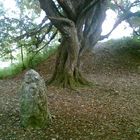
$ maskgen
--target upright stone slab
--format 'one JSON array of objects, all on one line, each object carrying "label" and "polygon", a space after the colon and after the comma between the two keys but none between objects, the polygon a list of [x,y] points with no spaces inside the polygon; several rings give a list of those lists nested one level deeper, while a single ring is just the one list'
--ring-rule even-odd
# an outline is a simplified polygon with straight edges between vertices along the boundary
[{"label": "upright stone slab", "polygon": [[47,122],[48,124],[50,120],[50,114],[48,109],[47,100],[47,93],[46,89],[45,82],[41,76],[34,70],[30,69],[25,75],[24,79],[22,83],[20,101],[20,110],[21,124],[23,127],[34,128],[41,128],[45,126],[46,126]]}]

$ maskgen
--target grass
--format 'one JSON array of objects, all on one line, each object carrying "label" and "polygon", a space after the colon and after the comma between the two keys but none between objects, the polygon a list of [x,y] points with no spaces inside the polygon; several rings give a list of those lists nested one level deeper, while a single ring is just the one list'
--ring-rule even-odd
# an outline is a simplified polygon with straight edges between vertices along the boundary
[{"label": "grass", "polygon": [[133,38],[129,37],[125,37],[125,38],[115,40],[111,40],[107,42],[106,43],[107,48],[111,51],[114,57],[121,62],[122,62],[122,65],[124,65],[132,67],[139,67],[140,57],[140,40],[138,39]]},{"label": "grass", "polygon": [[42,62],[47,59],[47,58],[55,53],[57,49],[57,47],[52,48],[47,50],[48,51],[42,52],[36,55],[32,54],[33,55],[28,56],[24,63],[26,68],[34,68],[35,67]]},{"label": "grass", "polygon": [[136,58],[140,58],[140,40],[135,38],[127,37],[123,37],[125,38],[115,40],[111,40],[107,42],[107,45],[112,48],[116,51],[117,51],[117,53],[121,55],[124,54],[130,55]]},{"label": "grass", "polygon": [[[25,69],[29,68],[33,68],[45,60],[50,56],[56,52],[57,48],[58,47],[53,47],[55,48],[52,48],[44,52],[39,53],[34,57],[33,58],[34,54],[29,55],[25,58],[23,63],[20,60],[18,63],[10,65],[9,67],[3,69],[2,67],[0,70],[0,79],[13,77],[24,70]],[[24,63],[24,65],[22,64]]]},{"label": "grass", "polygon": [[17,74],[22,71],[22,65],[20,64],[16,64],[18,65],[14,64],[6,68],[2,69],[0,69],[0,79],[6,78],[7,77],[11,77]]}]

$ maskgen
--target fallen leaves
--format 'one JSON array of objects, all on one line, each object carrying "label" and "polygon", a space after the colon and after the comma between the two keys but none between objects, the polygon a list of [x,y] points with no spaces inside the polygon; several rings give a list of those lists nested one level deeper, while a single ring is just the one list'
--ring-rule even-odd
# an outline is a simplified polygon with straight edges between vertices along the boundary
[{"label": "fallen leaves", "polygon": [[[36,130],[34,129],[30,130],[26,130],[20,126],[19,109],[19,99],[18,90],[20,86],[22,74],[14,79],[10,79],[0,80],[0,140],[95,140],[111,140],[116,139],[133,140],[140,139],[140,85],[139,87],[140,80],[139,73],[132,73],[128,70],[123,68],[123,66],[119,67],[118,62],[113,60],[108,61],[110,58],[107,51],[99,50],[97,54],[97,51],[95,60],[92,54],[84,56],[83,62],[84,60],[83,70],[86,74],[86,76],[89,80],[94,81],[95,85],[93,88],[80,88],[76,91],[72,91],[68,89],[62,89],[52,86],[48,87],[48,98],[50,111],[52,115],[52,123],[44,129]],[[38,68],[45,78],[50,77],[52,67],[50,67],[55,62],[53,57],[53,61],[45,62]],[[88,64],[90,59],[93,63]],[[102,61],[104,57],[105,61]],[[102,63],[107,62],[104,64]]]}]

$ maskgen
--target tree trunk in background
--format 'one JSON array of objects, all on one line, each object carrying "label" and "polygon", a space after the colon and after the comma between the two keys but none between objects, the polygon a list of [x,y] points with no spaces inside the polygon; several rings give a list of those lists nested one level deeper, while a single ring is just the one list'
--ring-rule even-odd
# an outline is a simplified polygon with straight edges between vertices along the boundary
[{"label": "tree trunk in background", "polygon": [[56,60],[56,64],[54,73],[52,78],[49,82],[49,83],[53,83],[57,85],[59,85],[63,87],[68,87],[73,88],[81,84],[87,84],[87,82],[81,75],[77,64],[78,60],[79,46],[80,48],[77,33],[77,28],[76,30],[75,25],[74,25],[70,27],[67,27],[67,34],[62,34],[62,40],[61,44],[58,49],[58,54]]},{"label": "tree trunk in background", "polygon": [[48,82],[51,83],[56,84],[65,87],[72,87],[72,88],[79,85],[84,85],[89,84],[81,75],[79,71],[80,61],[80,57],[82,53],[85,48],[93,47],[97,42],[100,39],[101,31],[102,24],[105,18],[106,5],[107,1],[108,0],[82,0],[78,1],[74,0],[57,0],[57,1],[62,9],[63,13],[63,16],[60,12],[53,0],[39,0],[41,8],[45,11],[52,24],[60,31],[62,39],[60,47],[59,47],[57,59],[54,73],[51,80]]}]

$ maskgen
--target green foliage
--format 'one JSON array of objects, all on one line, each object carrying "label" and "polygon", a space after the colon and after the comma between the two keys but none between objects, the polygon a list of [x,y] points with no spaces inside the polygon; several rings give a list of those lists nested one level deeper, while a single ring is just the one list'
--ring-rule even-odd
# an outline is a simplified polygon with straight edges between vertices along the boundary
[{"label": "green foliage", "polygon": [[[133,30],[133,32],[134,36],[136,36],[140,38],[140,15],[139,17],[140,13],[140,1],[138,0],[133,0],[135,1],[129,0],[115,0],[117,1],[111,0],[109,3],[109,9],[111,9],[117,13],[118,17],[119,20],[124,19],[125,19],[125,20],[130,26]],[[132,16],[132,17],[129,15],[133,14],[135,13],[136,14],[137,12],[137,16]],[[124,17],[129,17],[130,16],[130,18],[126,18]]]},{"label": "green foliage", "polygon": [[[14,17],[10,16],[12,17],[7,16],[8,14],[6,10],[3,6],[1,9],[0,7],[0,15],[1,13],[0,20],[0,32],[1,30],[0,37],[0,56],[3,57],[7,55],[12,51],[14,51],[13,48],[13,44],[17,44],[18,47],[21,42],[22,42],[22,46],[24,43],[24,45],[28,43],[25,43],[26,39],[21,40],[15,38],[19,36],[24,33],[26,33],[25,32],[37,27],[37,24],[33,21],[38,17],[33,15],[35,15],[34,13],[26,10],[21,7],[18,9],[14,9],[16,10],[12,13],[17,13],[18,12],[20,14],[18,14],[14,14]],[[28,38],[28,41],[33,40],[30,38]],[[19,11],[20,9],[20,13],[19,12]],[[30,14],[28,13],[30,12]]]},{"label": "green foliage", "polygon": [[[117,2],[120,6],[122,6],[124,9],[126,9],[126,11],[129,10],[129,8],[131,4],[131,1],[130,0],[117,0]],[[109,9],[111,9],[115,11],[118,12],[118,15],[120,11],[119,11],[119,8],[118,5],[115,4],[114,1],[111,0],[111,1],[109,1]],[[118,12],[119,11],[119,12]]]},{"label": "green foliage", "polygon": [[51,55],[55,52],[56,52],[57,48],[57,46],[53,47],[52,47],[46,51],[42,51],[40,54],[39,52],[36,56],[34,53],[30,55],[29,54],[25,61],[24,63],[27,68],[34,68],[40,63],[45,60]]},{"label": "green foliage", "polygon": [[[51,55],[55,53],[57,49],[57,46],[53,47],[52,47],[45,52],[37,54],[31,61],[31,59],[33,56],[33,54],[29,56],[27,56],[24,60],[24,62],[22,63],[21,61],[17,62],[19,63],[13,64],[11,66],[4,69],[0,69],[0,79],[2,79],[8,77],[12,77],[23,71],[24,69],[33,68],[34,68],[39,64],[45,60]],[[23,68],[23,63],[25,67]]]},{"label": "green foliage", "polygon": [[39,2],[38,0],[16,0],[17,6],[22,8],[23,12],[24,11],[26,10],[24,9],[33,10],[33,12],[37,15],[39,15],[41,11],[40,7]]},{"label": "green foliage", "polygon": [[22,64],[20,63],[18,64],[14,64],[9,67],[8,67],[4,69],[0,69],[0,78],[2,79],[7,77],[11,77],[21,72],[22,70]]},{"label": "green foliage", "polygon": [[[46,54],[43,55],[41,51],[48,46],[49,39],[50,40],[55,38],[52,38],[53,34],[57,30],[53,27],[50,28],[50,26],[49,22],[46,17],[40,23],[36,21],[40,16],[41,9],[40,8],[39,3],[38,1],[30,0],[29,1],[25,0],[21,1],[22,0],[16,0],[16,4],[17,8],[13,10],[11,15],[9,17],[8,14],[8,10],[4,9],[4,7],[2,3],[0,3],[0,32],[1,30],[0,37],[0,56],[1,60],[8,60],[12,62],[16,60],[23,59],[22,60],[21,64],[18,64],[19,68],[20,66],[19,65],[24,68],[29,67],[29,64],[30,65],[34,66],[37,61],[42,60]],[[8,75],[13,75],[15,71],[19,71],[20,71],[18,67],[17,70],[16,69],[16,65],[14,66],[13,66],[7,70],[9,74],[5,74]],[[35,58],[31,58],[35,55],[33,54],[38,54]],[[31,64],[31,59],[36,59],[36,62],[33,60]],[[46,31],[49,30],[49,32]],[[18,59],[17,58],[18,55],[20,58],[18,56]]]},{"label": "green foliage", "polygon": [[130,56],[137,61],[140,61],[140,40],[136,38],[129,37],[125,37],[125,38],[115,40],[111,40],[107,42],[108,46],[114,49],[118,54],[118,55],[122,56],[123,55]]}]

